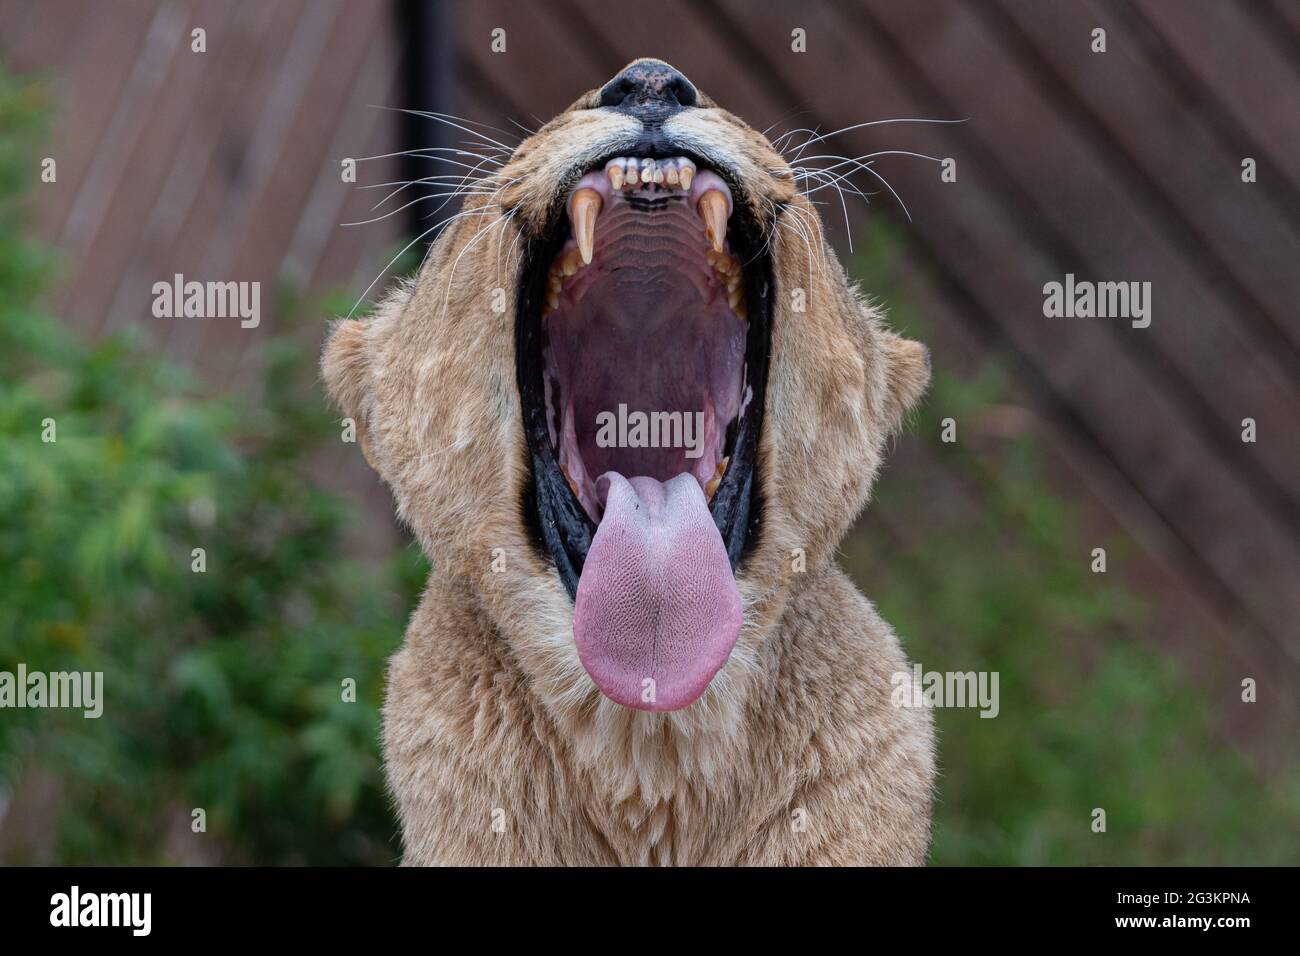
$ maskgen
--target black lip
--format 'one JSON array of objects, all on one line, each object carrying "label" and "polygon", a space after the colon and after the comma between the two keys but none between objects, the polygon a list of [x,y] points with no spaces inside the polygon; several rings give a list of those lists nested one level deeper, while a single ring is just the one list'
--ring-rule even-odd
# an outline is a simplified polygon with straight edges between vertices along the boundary
[{"label": "black lip", "polygon": [[[520,395],[531,479],[525,487],[521,509],[530,536],[541,552],[552,559],[571,599],[576,597],[578,580],[596,528],[559,471],[546,420],[541,358],[545,339],[542,317],[547,268],[568,237],[568,224],[558,196],[554,213],[540,235],[530,237],[520,272],[515,327],[517,384]],[[771,260],[748,203],[736,201],[728,234],[733,250],[743,262],[750,326],[746,344],[746,377],[753,394],[732,443],[731,462],[709,506],[722,538],[735,574],[747,552],[757,544],[762,514],[762,491],[758,463],[758,441],[761,434],[771,343],[772,307],[776,290]],[[617,153],[631,156],[686,155],[702,168],[711,168],[726,180],[736,196],[743,195],[735,175],[656,136]],[[590,168],[603,168],[605,159]]]}]

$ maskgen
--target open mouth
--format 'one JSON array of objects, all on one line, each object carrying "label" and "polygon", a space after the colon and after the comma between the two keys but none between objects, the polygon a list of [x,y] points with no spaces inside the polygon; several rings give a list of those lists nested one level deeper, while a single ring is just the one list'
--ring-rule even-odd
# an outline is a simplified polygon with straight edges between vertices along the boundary
[{"label": "open mouth", "polygon": [[726,661],[741,629],[742,609],[734,572],[757,531],[756,460],[769,348],[771,264],[735,178],[691,156],[621,155],[604,160],[556,200],[556,212],[541,238],[533,243],[523,271],[517,329],[518,376],[534,483],[525,510],[575,601],[574,634],[580,659],[603,694],[626,706],[657,711],[681,709],[697,699]]}]

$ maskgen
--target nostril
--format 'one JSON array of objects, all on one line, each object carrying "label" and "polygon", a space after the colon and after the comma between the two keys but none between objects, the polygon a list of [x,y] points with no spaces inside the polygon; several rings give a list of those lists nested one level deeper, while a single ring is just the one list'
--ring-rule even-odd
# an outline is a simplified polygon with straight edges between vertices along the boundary
[{"label": "nostril", "polygon": [[678,74],[668,85],[668,92],[681,107],[693,107],[697,105],[698,97],[696,89],[685,77]]},{"label": "nostril", "polygon": [[619,76],[604,86],[601,91],[600,105],[604,107],[615,107],[624,105],[625,101],[634,95],[634,85],[631,80],[623,76]]}]

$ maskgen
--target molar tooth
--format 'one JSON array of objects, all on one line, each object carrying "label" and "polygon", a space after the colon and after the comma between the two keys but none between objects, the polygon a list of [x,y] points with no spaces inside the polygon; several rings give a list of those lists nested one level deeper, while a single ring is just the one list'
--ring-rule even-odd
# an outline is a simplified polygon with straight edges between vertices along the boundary
[{"label": "molar tooth", "polygon": [[714,474],[706,484],[705,488],[706,498],[712,499],[725,475],[729,462],[729,456],[721,459],[716,465]]},{"label": "molar tooth", "polygon": [[584,264],[590,264],[594,247],[595,224],[602,205],[602,199],[596,190],[585,187],[575,192],[570,205],[570,216],[580,255]]},{"label": "molar tooth", "polygon": [[737,311],[737,307],[743,297],[742,290],[738,287],[728,289],[728,304],[734,313]]},{"label": "molar tooth", "polygon": [[704,222],[706,236],[715,251],[722,253],[726,232],[726,224],[728,216],[726,197],[719,190],[709,189],[701,195],[697,204],[697,211]]}]

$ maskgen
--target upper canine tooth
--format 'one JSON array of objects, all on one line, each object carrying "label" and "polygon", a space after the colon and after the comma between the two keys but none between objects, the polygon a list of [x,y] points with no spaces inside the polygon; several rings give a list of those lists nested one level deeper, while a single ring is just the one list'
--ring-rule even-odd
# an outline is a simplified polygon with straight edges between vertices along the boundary
[{"label": "upper canine tooth", "polygon": [[704,192],[700,197],[697,204],[697,211],[704,221],[706,238],[711,242],[714,251],[723,252],[723,244],[726,234],[726,225],[728,214],[726,197],[717,189],[711,189]]},{"label": "upper canine tooth", "polygon": [[603,202],[600,195],[595,189],[584,187],[575,192],[570,205],[570,218],[576,238],[579,252],[584,264],[591,264],[594,244],[595,223]]}]

